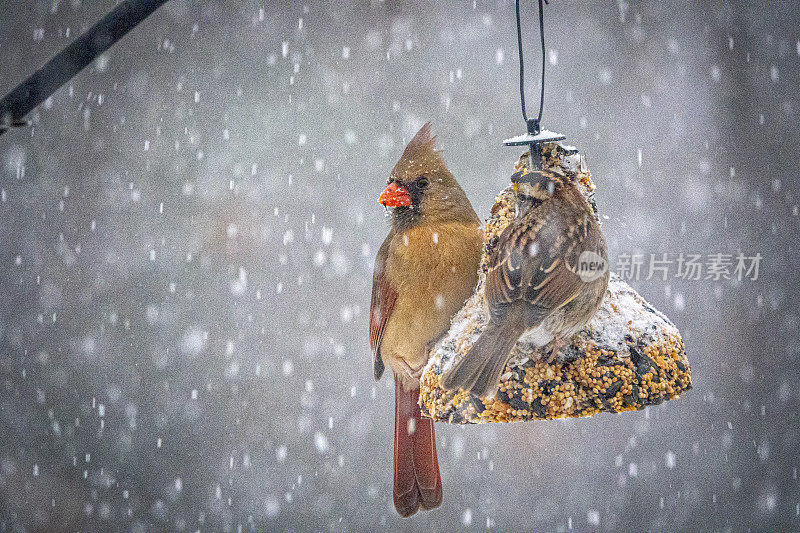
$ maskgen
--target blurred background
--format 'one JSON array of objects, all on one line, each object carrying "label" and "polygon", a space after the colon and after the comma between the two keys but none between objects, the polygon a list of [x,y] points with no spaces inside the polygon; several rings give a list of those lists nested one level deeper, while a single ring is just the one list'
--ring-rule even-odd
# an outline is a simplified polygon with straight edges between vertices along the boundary
[{"label": "blurred background", "polygon": [[[373,382],[367,330],[373,258],[390,225],[376,200],[394,163],[417,128],[431,119],[446,161],[484,219],[521,151],[500,142],[521,132],[513,1],[276,3],[171,0],[29,116],[34,125],[0,136],[0,531],[45,530],[438,530],[800,530],[800,386],[798,180],[800,53],[800,6],[793,2],[586,2],[555,0],[545,7],[548,72],[543,126],[563,133],[586,157],[597,184],[597,200],[611,254],[762,254],[758,279],[728,280],[641,277],[630,284],[679,326],[693,370],[694,388],[679,399],[640,412],[547,422],[463,427],[436,425],[445,498],[441,508],[402,521],[392,506],[393,382]],[[3,95],[116,5],[115,1],[4,1],[0,23],[0,91]],[[535,3],[525,1],[522,10],[527,53],[529,107],[537,104],[539,62]]]}]

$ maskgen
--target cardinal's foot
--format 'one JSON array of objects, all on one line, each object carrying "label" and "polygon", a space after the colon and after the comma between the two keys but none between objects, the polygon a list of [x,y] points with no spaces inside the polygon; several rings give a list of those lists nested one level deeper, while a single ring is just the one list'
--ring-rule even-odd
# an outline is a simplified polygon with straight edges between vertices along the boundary
[{"label": "cardinal's foot", "polygon": [[417,368],[412,367],[405,360],[400,360],[401,369],[405,374],[408,378],[407,382],[413,382],[418,388],[420,385],[420,379],[425,366],[424,362]]}]

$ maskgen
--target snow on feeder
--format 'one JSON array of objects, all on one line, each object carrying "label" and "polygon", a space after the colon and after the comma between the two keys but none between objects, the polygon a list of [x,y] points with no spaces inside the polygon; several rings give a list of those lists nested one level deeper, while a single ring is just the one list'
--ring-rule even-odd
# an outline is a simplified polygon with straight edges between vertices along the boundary
[{"label": "snow on feeder", "polygon": [[[512,190],[509,186],[497,196],[485,229],[484,251],[475,292],[453,319],[450,330],[434,347],[421,379],[420,403],[423,414],[437,421],[461,424],[492,422],[507,422],[591,416],[599,412],[618,412],[641,409],[675,398],[691,387],[691,371],[679,331],[664,315],[652,307],[626,283],[613,273],[601,306],[585,328],[574,336],[555,361],[547,363],[545,352],[523,336],[516,344],[500,381],[499,389],[493,398],[480,398],[462,391],[450,391],[440,388],[440,377],[465,355],[487,325],[484,290],[489,257],[497,238],[516,215]],[[593,195],[595,187],[583,157],[573,148],[552,142],[540,145],[541,158],[532,158],[544,168],[575,182],[597,215]],[[530,153],[525,153],[516,164],[514,172],[527,171],[531,162]]]}]

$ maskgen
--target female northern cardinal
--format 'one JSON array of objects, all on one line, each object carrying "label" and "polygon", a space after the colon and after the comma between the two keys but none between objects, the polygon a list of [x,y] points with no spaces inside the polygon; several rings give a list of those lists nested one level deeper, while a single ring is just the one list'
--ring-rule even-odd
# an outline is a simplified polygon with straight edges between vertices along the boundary
[{"label": "female northern cardinal", "polygon": [[395,379],[394,501],[398,513],[404,517],[413,515],[420,507],[425,510],[437,508],[442,500],[442,487],[437,458],[433,421],[421,416],[419,404],[419,380],[432,346],[448,329],[452,317],[471,294],[477,281],[477,271],[482,251],[482,232],[479,220],[466,195],[447,168],[442,157],[435,149],[435,141],[427,122],[409,143],[391,173],[387,185],[378,202],[394,209],[391,230],[377,253],[374,269],[369,331],[376,379],[380,379],[387,363],[391,368]]},{"label": "female northern cardinal", "polygon": [[587,201],[572,181],[550,171],[524,171],[512,175],[512,181],[517,201],[518,215],[501,234],[489,262],[485,293],[489,315],[489,323],[469,352],[441,378],[441,386],[446,389],[462,388],[480,397],[489,396],[495,392],[512,350],[520,336],[527,332],[537,346],[552,345],[550,359],[554,358],[561,346],[587,323],[601,304],[609,280],[607,248],[596,217]]}]

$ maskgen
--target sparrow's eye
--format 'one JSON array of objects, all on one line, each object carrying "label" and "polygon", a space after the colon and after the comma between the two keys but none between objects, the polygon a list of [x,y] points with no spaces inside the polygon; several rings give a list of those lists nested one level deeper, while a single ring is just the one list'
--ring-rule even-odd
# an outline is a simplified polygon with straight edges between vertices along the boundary
[{"label": "sparrow's eye", "polygon": [[420,189],[424,189],[428,187],[429,185],[429,179],[424,176],[420,176],[415,182],[418,188]]}]

